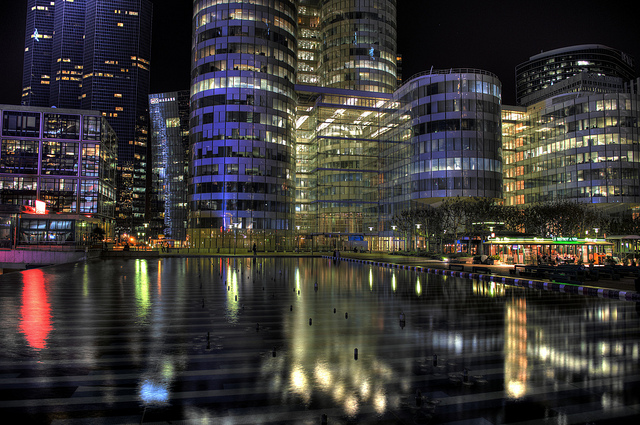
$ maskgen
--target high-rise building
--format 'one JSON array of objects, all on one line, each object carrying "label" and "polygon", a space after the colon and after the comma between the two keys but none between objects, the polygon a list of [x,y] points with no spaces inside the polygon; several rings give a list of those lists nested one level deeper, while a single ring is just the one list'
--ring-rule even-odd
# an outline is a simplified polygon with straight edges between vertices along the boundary
[{"label": "high-rise building", "polygon": [[148,155],[148,105],[151,41],[152,3],[148,0],[86,0],[86,11],[83,74],[81,105],[83,109],[100,110],[109,121],[119,138],[118,155],[118,199],[116,213],[119,231],[132,233],[143,227],[147,205],[146,200]]},{"label": "high-rise building", "polygon": [[297,61],[297,44],[296,37],[298,0],[257,1],[251,5],[196,0],[193,4],[193,38],[190,133],[191,177],[189,184],[190,221],[189,236],[190,246],[210,248],[219,247],[230,233],[245,246],[255,243],[258,249],[283,249],[293,232],[294,186],[294,120],[296,95],[294,89]]},{"label": "high-rise building", "polygon": [[629,55],[621,51],[599,44],[571,46],[557,49],[535,55],[516,67],[516,101],[518,105],[528,106],[558,94],[573,92],[585,92],[589,91],[597,93],[610,92],[620,92],[623,83],[636,77],[633,60]]},{"label": "high-rise building", "polygon": [[397,86],[397,72],[396,68],[397,48],[396,0],[326,0],[322,2],[320,26],[322,40],[320,68],[321,86],[388,93],[392,93]]},{"label": "high-rise building", "polygon": [[187,205],[189,158],[189,90],[149,95],[149,99],[152,173],[152,178],[149,226],[150,236],[155,237],[163,233],[166,238],[178,241],[184,241],[186,237],[187,219],[188,210]]},{"label": "high-rise building", "polygon": [[27,7],[24,56],[23,71],[23,83],[21,104],[27,106],[51,106],[49,101],[51,78],[51,66],[54,28],[55,0],[27,0]]},{"label": "high-rise building", "polygon": [[633,58],[618,50],[601,45],[581,45],[562,48],[534,56],[516,68],[517,96],[520,107],[503,107],[502,121],[504,168],[504,193],[506,205],[529,205],[547,201],[568,200],[595,205],[610,212],[623,214],[640,205],[640,150],[640,135],[637,124],[640,119],[640,100],[634,82],[635,74]]}]

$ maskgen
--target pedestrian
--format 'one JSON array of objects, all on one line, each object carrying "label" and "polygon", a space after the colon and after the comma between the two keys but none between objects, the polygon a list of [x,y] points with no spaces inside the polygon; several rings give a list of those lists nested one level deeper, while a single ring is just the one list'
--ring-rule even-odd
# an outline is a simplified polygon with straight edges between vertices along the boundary
[{"label": "pedestrian", "polygon": [[257,255],[257,246],[255,242],[252,247],[254,257],[255,256]]}]

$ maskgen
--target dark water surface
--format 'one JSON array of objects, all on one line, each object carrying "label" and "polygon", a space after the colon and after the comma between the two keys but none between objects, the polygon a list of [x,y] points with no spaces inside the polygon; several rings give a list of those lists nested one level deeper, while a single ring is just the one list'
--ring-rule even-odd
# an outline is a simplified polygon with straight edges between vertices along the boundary
[{"label": "dark water surface", "polygon": [[328,423],[436,424],[637,424],[640,417],[640,321],[636,303],[533,290],[362,264],[335,263],[326,259],[261,258],[257,259],[178,258],[154,260],[104,260],[32,270],[0,276],[0,418],[2,423],[103,424],[129,423],[216,424],[322,424],[324,414]]}]

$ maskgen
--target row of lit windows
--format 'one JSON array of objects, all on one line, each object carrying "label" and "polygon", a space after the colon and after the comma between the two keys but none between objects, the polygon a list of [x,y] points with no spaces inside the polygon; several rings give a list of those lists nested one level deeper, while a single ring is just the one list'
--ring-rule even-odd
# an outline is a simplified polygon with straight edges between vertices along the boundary
[{"label": "row of lit windows", "polygon": [[224,42],[218,42],[214,45],[208,45],[196,50],[194,58],[194,62],[216,55],[227,54],[247,54],[261,56],[283,62],[293,68],[295,64],[295,59],[289,50],[282,50],[272,44],[271,45],[251,43],[228,43]]},{"label": "row of lit windows", "polygon": [[268,63],[267,59],[241,59],[236,59],[212,61],[196,67],[192,71],[192,77],[195,78],[200,75],[212,72],[218,72],[230,70],[239,71],[261,72],[273,77],[285,78],[289,81],[294,81],[295,75],[294,71],[290,68]]},{"label": "row of lit windows", "polygon": [[[252,5],[264,6],[284,13],[290,16],[295,16],[295,9],[292,1],[282,0],[242,0],[241,3]],[[238,3],[238,0],[199,0],[194,9],[194,17],[201,11],[212,6]]]},{"label": "row of lit windows", "polygon": [[[565,156],[567,150],[587,147],[604,146],[637,145],[640,141],[635,137],[630,134],[622,133],[611,133],[609,134],[595,134],[574,138],[569,138],[557,141],[552,140],[540,146],[534,148],[521,151],[517,153],[516,160],[522,160],[536,158],[541,156],[556,153],[560,153]],[[505,148],[514,148],[511,144]]]},{"label": "row of lit windows", "polygon": [[281,28],[295,36],[295,26],[292,21],[282,18],[278,16],[274,16],[273,11],[260,11],[252,9],[229,9],[226,7],[218,7],[220,8],[209,9],[198,17],[196,21],[197,25],[196,29],[208,24],[212,22],[216,22],[224,20],[236,20],[261,22],[268,26],[271,25]]},{"label": "row of lit windows", "polygon": [[507,197],[507,205],[518,205],[542,202],[547,202],[559,199],[588,199],[605,197],[614,197],[627,196],[636,197],[640,196],[640,187],[631,185],[620,186],[614,185],[608,186],[590,186],[567,189],[561,189],[540,193],[532,193]]},{"label": "row of lit windows", "polygon": [[217,77],[202,80],[192,83],[191,87],[190,96],[192,97],[201,92],[214,89],[239,88],[262,90],[271,92],[281,94],[291,99],[295,99],[295,92],[293,88],[293,81],[284,84],[279,81],[273,81],[267,77],[263,78],[258,75],[251,75],[249,76],[239,76]]}]

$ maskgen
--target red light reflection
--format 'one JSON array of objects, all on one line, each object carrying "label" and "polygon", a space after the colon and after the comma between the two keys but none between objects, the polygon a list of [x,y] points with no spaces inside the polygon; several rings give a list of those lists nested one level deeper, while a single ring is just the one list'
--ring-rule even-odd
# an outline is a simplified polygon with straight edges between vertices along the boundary
[{"label": "red light reflection", "polygon": [[51,311],[51,307],[48,301],[47,291],[45,285],[44,273],[38,269],[34,269],[23,272],[23,281],[24,283],[23,290],[20,325],[20,330],[24,334],[29,345],[35,349],[42,349],[46,348],[46,340],[52,329]]}]

